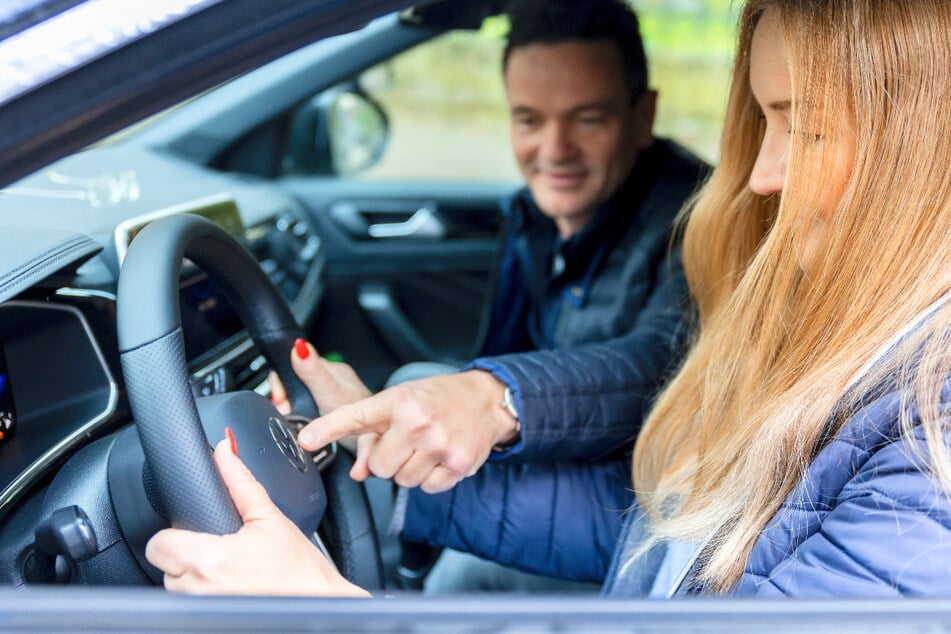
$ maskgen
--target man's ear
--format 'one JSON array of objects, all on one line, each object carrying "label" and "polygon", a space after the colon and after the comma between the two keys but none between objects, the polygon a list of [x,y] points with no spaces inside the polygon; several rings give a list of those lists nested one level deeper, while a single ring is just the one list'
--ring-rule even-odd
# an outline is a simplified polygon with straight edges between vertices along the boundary
[{"label": "man's ear", "polygon": [[647,90],[637,99],[634,105],[637,124],[637,136],[636,141],[639,149],[644,149],[651,146],[654,142],[653,129],[656,111],[656,106],[658,94],[656,90]]}]

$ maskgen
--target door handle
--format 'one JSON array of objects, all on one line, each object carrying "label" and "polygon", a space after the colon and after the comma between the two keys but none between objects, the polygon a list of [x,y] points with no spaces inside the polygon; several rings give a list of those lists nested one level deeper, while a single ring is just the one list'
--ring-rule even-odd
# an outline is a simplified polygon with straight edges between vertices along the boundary
[{"label": "door handle", "polygon": [[445,236],[446,230],[445,225],[430,208],[423,206],[418,209],[411,217],[404,221],[393,223],[380,223],[369,225],[366,233],[373,238],[441,238]]}]

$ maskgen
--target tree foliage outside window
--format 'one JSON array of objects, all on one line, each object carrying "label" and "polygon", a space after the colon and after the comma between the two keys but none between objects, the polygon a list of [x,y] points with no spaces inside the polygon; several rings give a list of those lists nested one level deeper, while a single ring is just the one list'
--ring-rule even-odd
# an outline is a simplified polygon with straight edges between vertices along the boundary
[{"label": "tree foliage outside window", "polygon": [[[367,72],[359,81],[385,109],[390,119],[390,140],[382,162],[362,176],[371,179],[393,178],[427,180],[518,181],[519,175],[508,144],[508,117],[501,74],[501,55],[507,24],[503,18],[489,18],[478,32],[452,32],[408,51]],[[711,162],[716,162],[734,48],[736,9],[732,0],[629,0],[638,12],[650,66],[650,83],[660,93],[655,133],[678,141]]]},{"label": "tree foliage outside window", "polygon": [[670,137],[688,147],[710,162],[715,162],[719,155],[719,144],[734,53],[738,4],[733,0],[631,0],[638,14],[648,59],[651,85],[660,92],[655,130],[658,135]]}]

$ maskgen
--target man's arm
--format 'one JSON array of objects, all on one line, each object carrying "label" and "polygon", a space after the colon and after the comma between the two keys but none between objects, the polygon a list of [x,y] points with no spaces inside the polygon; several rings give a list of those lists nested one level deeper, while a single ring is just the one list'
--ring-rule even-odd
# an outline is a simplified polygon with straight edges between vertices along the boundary
[{"label": "man's arm", "polygon": [[[429,493],[446,490],[477,471],[497,446],[512,439],[518,426],[502,405],[504,386],[512,389],[521,422],[521,442],[498,456],[527,461],[563,462],[600,460],[635,439],[642,417],[678,359],[687,335],[687,290],[679,257],[671,257],[634,333],[620,339],[567,351],[539,351],[475,361],[470,371],[404,383],[357,402],[342,406],[311,422],[300,434],[301,445],[309,451],[349,435],[363,434],[352,476],[361,481],[372,473],[408,487],[419,486]],[[349,370],[344,364],[319,364],[319,359],[302,360],[292,353],[295,370],[315,395],[334,387],[329,378],[336,366]]]},{"label": "man's arm", "polygon": [[674,252],[659,270],[654,291],[630,334],[606,342],[581,346],[568,350],[529,352],[475,360],[467,368],[486,370],[512,390],[520,417],[522,442],[505,452],[493,454],[493,458],[523,461],[556,461],[597,460],[631,443],[639,431],[641,422],[656,395],[681,359],[689,337],[692,310],[679,252]]},{"label": "man's arm", "polygon": [[530,572],[580,581],[602,582],[620,534],[623,513],[634,503],[630,487],[630,457],[597,464],[486,464],[476,475],[461,482],[450,491],[430,496],[416,489],[409,491],[402,536],[409,540],[451,547]]},{"label": "man's arm", "polygon": [[[348,436],[359,436],[357,457],[350,476],[361,481],[372,475],[389,479],[404,487],[419,487],[430,493],[446,490],[464,478],[473,475],[486,460],[493,447],[510,439],[517,431],[517,421],[501,406],[504,388],[491,374],[480,371],[471,371],[403,383],[361,400],[344,405],[313,421],[300,432],[299,441],[303,449],[312,450]],[[351,370],[343,364],[329,364],[318,358],[301,360],[294,354],[291,361],[303,382],[315,394],[325,387],[332,387],[331,375]]]}]

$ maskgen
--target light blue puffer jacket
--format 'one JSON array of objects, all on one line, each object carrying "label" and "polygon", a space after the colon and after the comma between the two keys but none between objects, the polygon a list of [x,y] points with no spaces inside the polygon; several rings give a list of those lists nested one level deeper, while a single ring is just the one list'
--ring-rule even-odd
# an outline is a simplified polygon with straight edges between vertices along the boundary
[{"label": "light blue puffer jacket", "polygon": [[[923,466],[912,447],[925,450],[923,428],[917,427],[912,438],[903,438],[898,427],[899,395],[893,391],[868,402],[847,421],[829,444],[822,450],[755,543],[744,573],[731,593],[738,596],[843,597],[951,596],[951,501]],[[622,538],[603,591],[608,595],[630,596],[646,593],[652,571],[633,565],[621,574],[622,564],[629,558],[632,544]],[[694,579],[696,565],[687,575],[675,595],[701,594],[705,591]],[[951,417],[951,376],[941,392],[944,412]]]},{"label": "light blue puffer jacket", "polygon": [[[734,593],[742,595],[785,596],[951,596],[951,501],[916,456],[914,448],[925,451],[924,431],[918,426],[913,438],[903,439],[897,425],[899,397],[893,392],[870,403],[851,418],[833,441],[823,450],[756,543],[743,576]],[[942,391],[945,415],[951,417],[951,376]],[[944,439],[951,446],[951,436]]]}]

